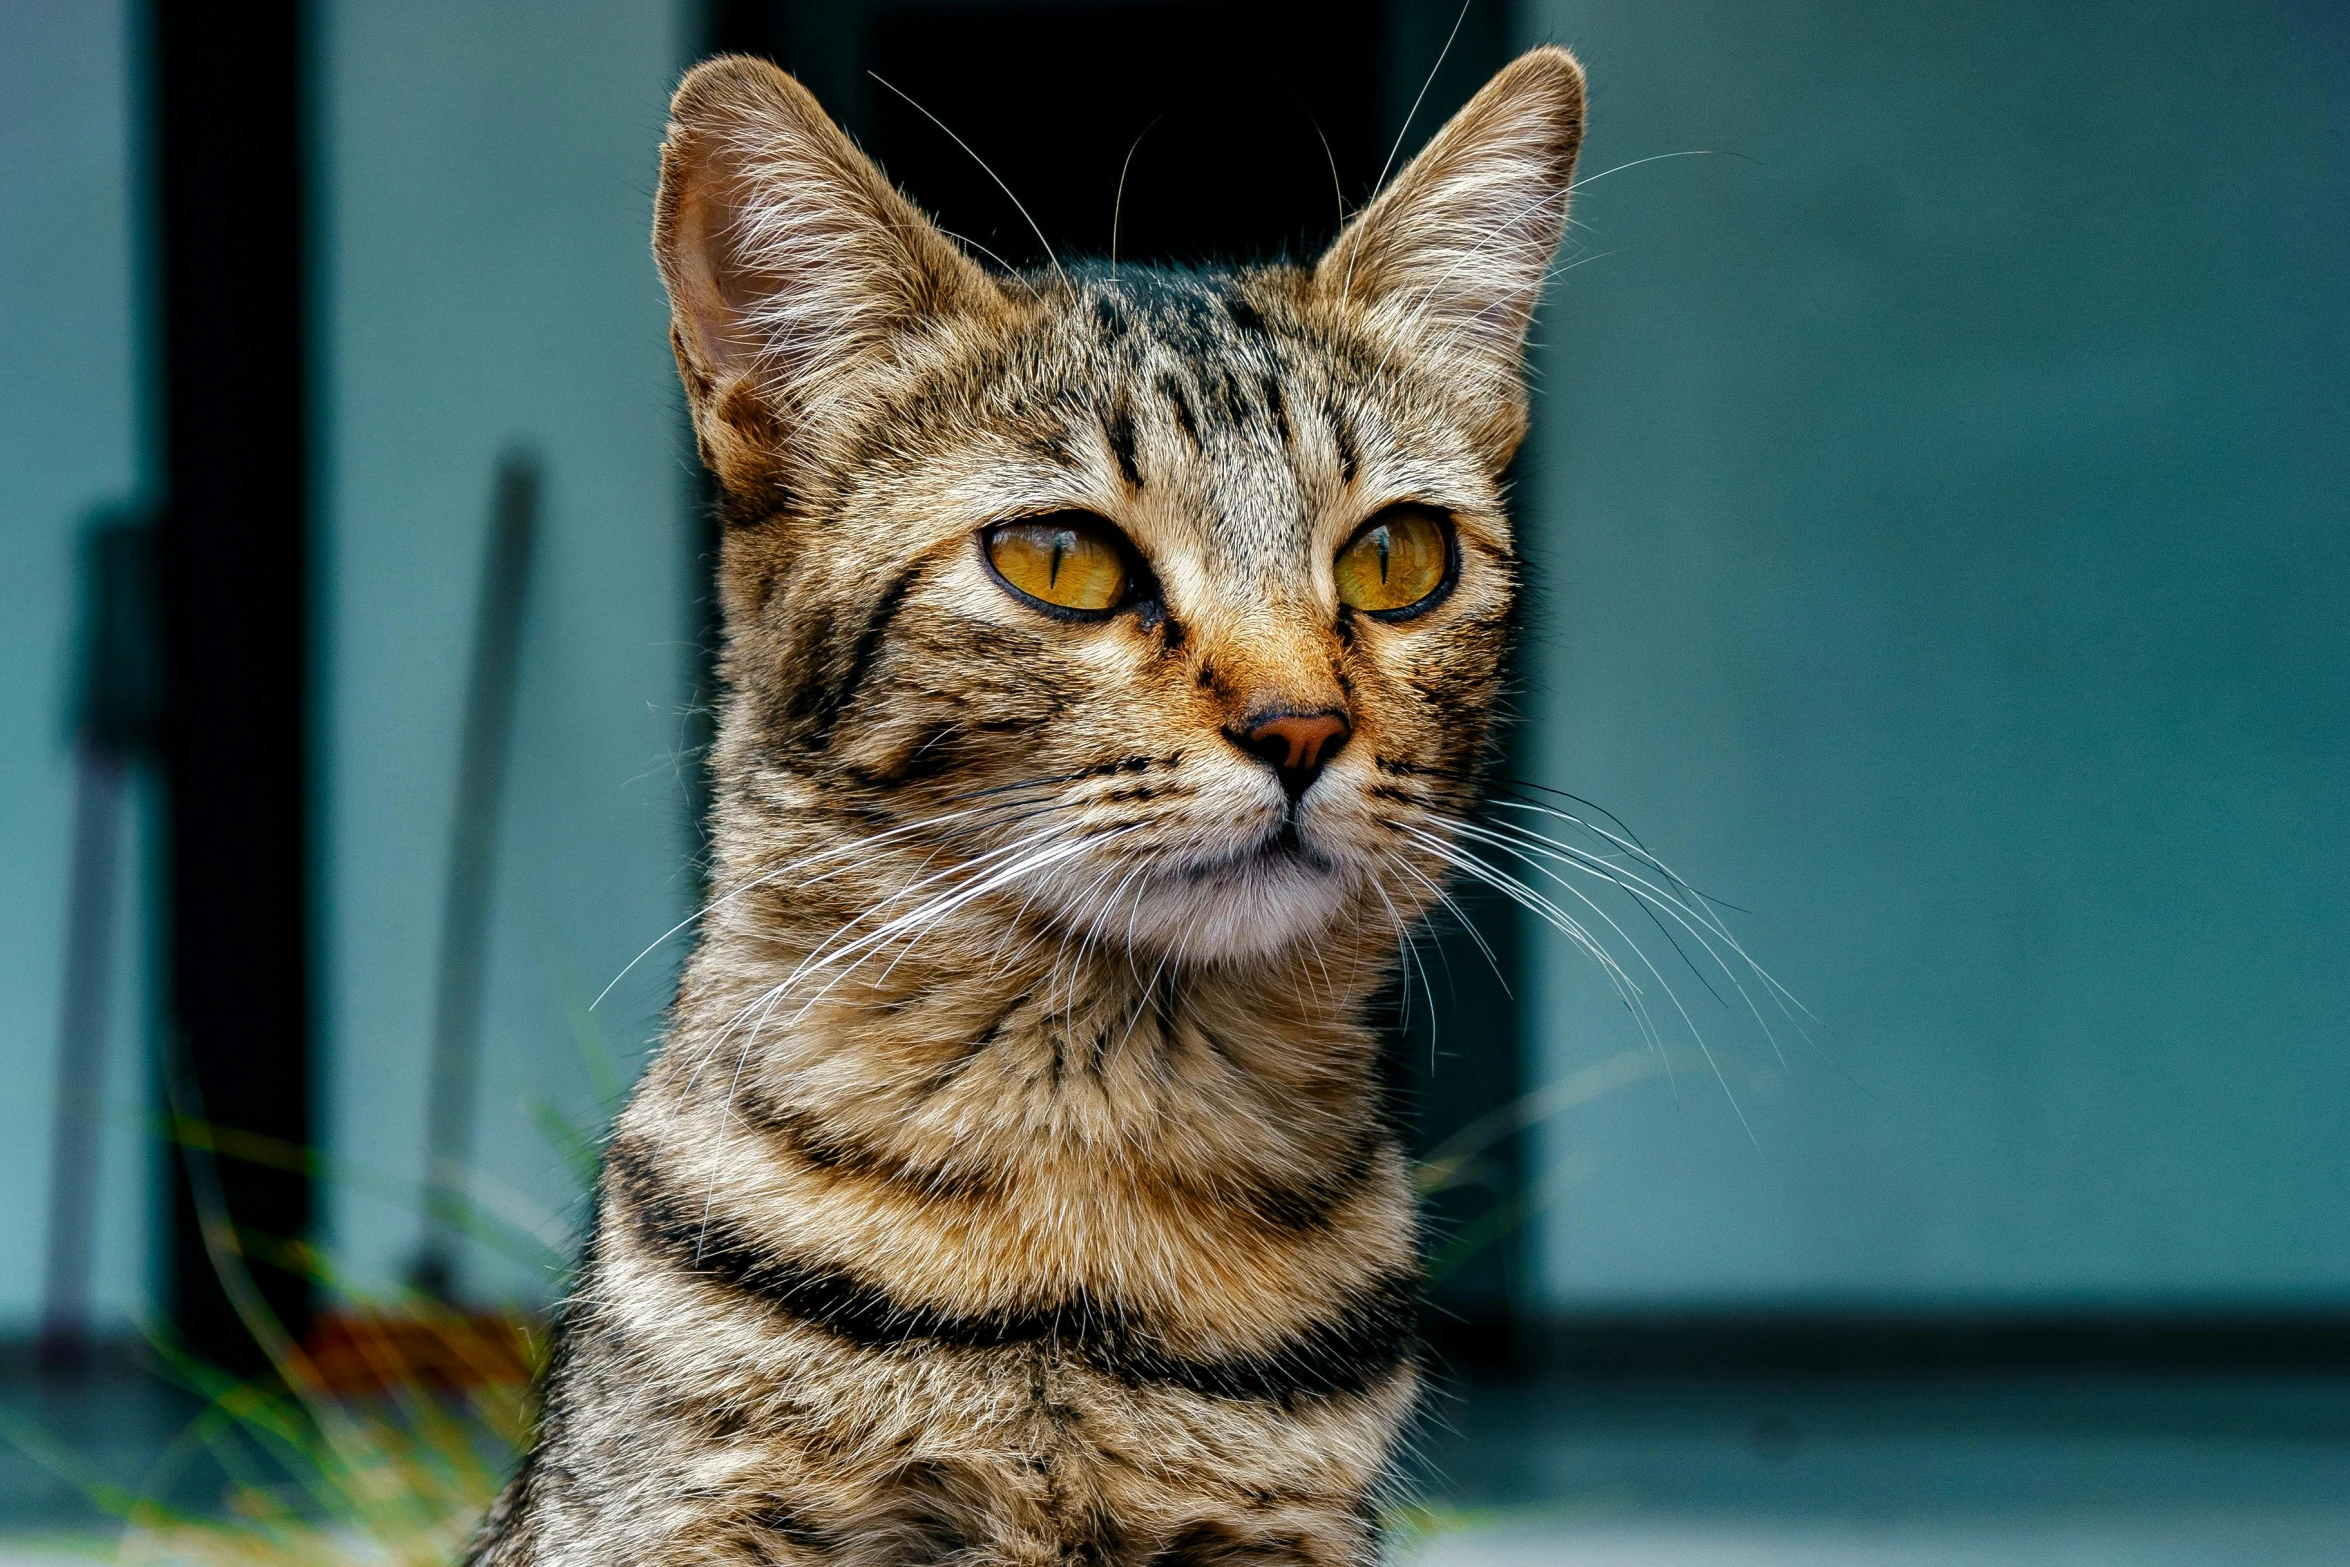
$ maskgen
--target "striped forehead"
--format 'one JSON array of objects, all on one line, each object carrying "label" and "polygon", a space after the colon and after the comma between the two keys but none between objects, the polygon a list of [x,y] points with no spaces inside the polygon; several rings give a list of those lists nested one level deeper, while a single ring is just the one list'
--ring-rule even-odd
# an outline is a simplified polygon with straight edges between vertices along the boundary
[{"label": "striped forehead", "polygon": [[1353,467],[1351,421],[1312,366],[1309,347],[1270,328],[1225,276],[1127,272],[1114,284],[1092,284],[1081,319],[1103,354],[1114,385],[1104,417],[1105,432],[1126,482],[1140,491],[1169,490],[1203,526],[1206,544],[1220,566],[1261,580],[1289,573],[1302,560],[1311,533],[1312,498]]}]

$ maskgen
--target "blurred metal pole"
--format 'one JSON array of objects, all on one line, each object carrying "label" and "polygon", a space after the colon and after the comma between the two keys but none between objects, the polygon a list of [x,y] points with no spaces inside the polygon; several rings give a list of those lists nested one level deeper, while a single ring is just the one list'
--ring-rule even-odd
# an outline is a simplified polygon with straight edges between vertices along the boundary
[{"label": "blurred metal pole", "polygon": [[124,799],[131,764],[152,742],[157,699],[151,529],[139,521],[101,520],[84,531],[77,656],[70,715],[76,759],[75,811],[68,875],[44,1274],[38,1349],[44,1371],[71,1372],[87,1365],[91,1348],[90,1307],[111,994],[115,975],[116,902]]},{"label": "blurred metal pole", "polygon": [[125,766],[121,758],[84,744],[77,753],[75,809],[69,880],[51,1157],[48,1224],[38,1358],[44,1371],[77,1371],[87,1364],[90,1351],[90,1303],[99,1145],[113,962],[117,857]]},{"label": "blurred metal pole", "polygon": [[518,678],[529,563],[537,525],[540,474],[533,458],[516,452],[505,457],[498,472],[477,610],[439,945],[426,1134],[426,1200],[420,1244],[411,1271],[417,1289],[444,1302],[457,1297],[459,1259],[468,1221],[471,1160],[497,834]]}]

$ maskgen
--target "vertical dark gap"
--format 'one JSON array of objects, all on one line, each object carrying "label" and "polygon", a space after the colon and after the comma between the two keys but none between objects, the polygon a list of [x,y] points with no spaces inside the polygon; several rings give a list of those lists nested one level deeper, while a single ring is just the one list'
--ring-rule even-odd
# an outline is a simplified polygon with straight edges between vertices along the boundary
[{"label": "vertical dark gap", "polygon": [[[710,759],[723,692],[718,671],[724,630],[717,581],[723,541],[718,489],[714,477],[695,459],[690,410],[684,408],[680,394],[681,437],[689,454],[685,497],[689,648],[688,697],[680,735],[681,766],[695,877],[691,905],[698,909],[709,897],[713,787]],[[863,7],[856,4],[794,4],[787,0],[703,0],[699,18],[699,56],[735,53],[768,58],[794,73],[853,135],[861,132]]]},{"label": "vertical dark gap", "polygon": [[[1488,1373],[1520,1367],[1532,1354],[1525,1307],[1530,1295],[1527,1232],[1536,1204],[1524,1134],[1511,1128],[1510,1113],[1528,1090],[1518,995],[1523,995],[1522,916],[1515,904],[1480,884],[1458,878],[1450,890],[1459,914],[1439,916],[1423,941],[1423,963],[1403,977],[1414,987],[1409,1026],[1399,1030],[1393,1060],[1413,1113],[1418,1151],[1457,1153],[1464,1132],[1474,1145],[1428,1202],[1432,1270],[1425,1330],[1441,1359],[1459,1372]],[[1400,167],[1509,57],[1510,9],[1500,0],[1393,0],[1388,61],[1381,87],[1385,132]],[[1505,722],[1498,735],[1496,771],[1504,776],[1520,776],[1517,726]],[[1521,661],[1504,690],[1531,677]]]},{"label": "vertical dark gap", "polygon": [[[695,458],[691,414],[678,391],[682,439],[688,452],[685,502],[689,644],[688,696],[680,733],[681,767],[694,875],[689,897],[696,910],[708,901],[711,869],[711,815],[714,795],[709,753],[716,734],[720,690],[718,669],[723,627],[716,580],[722,541],[718,489],[712,474]],[[704,0],[700,29],[700,56],[736,52],[778,58],[783,7],[780,0]]]},{"label": "vertical dark gap", "polygon": [[[763,55],[793,71],[913,198],[971,244],[1014,266],[1042,264],[1045,239],[1060,257],[1107,255],[1115,212],[1119,255],[1125,261],[1194,264],[1313,254],[1369,195],[1400,134],[1399,165],[1507,59],[1509,8],[1494,0],[1382,0],[1374,5],[1333,0],[1125,0],[1121,3],[957,0],[712,0],[706,35],[712,47]],[[1435,1007],[1414,978],[1410,1025],[1393,1030],[1389,1081],[1422,1155],[1516,1102],[1524,1088],[1516,1005],[1519,936],[1514,905],[1466,887],[1455,898],[1499,963],[1499,978],[1474,937],[1445,919],[1423,941]],[[1466,1183],[1432,1199],[1433,1252],[1449,1266],[1432,1284],[1431,1336],[1447,1359],[1467,1370],[1507,1362],[1515,1353],[1527,1178],[1521,1136],[1507,1135],[1479,1153]]]},{"label": "vertical dark gap", "polygon": [[[153,0],[147,11],[154,68],[166,510],[160,543],[166,704],[167,1097],[180,1114],[289,1152],[311,1144],[311,1013],[307,771],[309,488],[306,175],[302,6],[295,0],[205,5]],[[214,1155],[174,1145],[167,1291],[173,1322],[195,1355],[241,1374],[263,1370],[267,1358],[233,1303],[204,1237],[207,1218],[232,1226],[262,1306],[298,1336],[311,1310],[310,1279],[288,1247],[307,1239],[313,1218],[311,1182],[298,1164],[238,1157],[234,1136]]]}]

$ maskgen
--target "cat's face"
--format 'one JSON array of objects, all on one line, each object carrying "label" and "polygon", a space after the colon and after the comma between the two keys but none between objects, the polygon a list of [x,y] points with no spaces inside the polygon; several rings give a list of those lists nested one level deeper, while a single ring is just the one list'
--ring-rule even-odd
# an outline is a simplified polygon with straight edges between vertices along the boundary
[{"label": "cat's face", "polygon": [[945,897],[997,898],[1089,939],[1196,961],[1248,956],[1308,943],[1340,922],[1401,927],[1433,902],[1448,870],[1442,848],[1486,748],[1515,592],[1514,553],[1497,483],[1525,424],[1516,362],[1523,325],[1558,235],[1580,116],[1580,74],[1555,50],[1530,56],[1489,87],[1314,268],[1196,276],[1127,270],[990,279],[902,202],[786,77],[747,60],[679,109],[665,156],[659,244],[703,448],[727,491],[728,771],[745,800],[806,784],[857,833]]}]

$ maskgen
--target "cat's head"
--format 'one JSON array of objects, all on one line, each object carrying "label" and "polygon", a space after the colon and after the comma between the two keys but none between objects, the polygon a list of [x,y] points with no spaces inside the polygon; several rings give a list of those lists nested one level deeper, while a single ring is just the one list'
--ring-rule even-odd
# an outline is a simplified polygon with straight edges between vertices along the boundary
[{"label": "cat's head", "polygon": [[759,60],[723,58],[697,68],[678,91],[663,155],[655,239],[700,448],[724,490],[727,705],[720,746],[720,838],[751,857],[776,810],[830,812],[870,859],[928,879],[920,898],[991,898],[1139,950],[1215,962],[1310,942],[1340,923],[1398,925],[1430,907],[1448,869],[1444,847],[1487,747],[1518,579],[1500,478],[1525,429],[1522,340],[1562,229],[1583,117],[1582,73],[1563,50],[1539,49],[1497,75],[1312,265],[1202,274],[1076,266],[1015,277],[987,272],[901,196],[793,80]]}]

